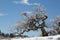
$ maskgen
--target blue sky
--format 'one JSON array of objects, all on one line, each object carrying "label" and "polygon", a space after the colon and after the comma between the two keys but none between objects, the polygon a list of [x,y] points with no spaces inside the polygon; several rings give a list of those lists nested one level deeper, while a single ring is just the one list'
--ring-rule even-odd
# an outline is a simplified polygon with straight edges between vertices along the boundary
[{"label": "blue sky", "polygon": [[[51,21],[49,20],[52,19],[55,17],[60,15],[60,0],[0,0],[0,28],[2,32],[6,33],[10,32],[11,25],[15,24],[17,21],[21,19],[20,12],[25,11],[29,11],[27,12],[32,11],[32,7],[36,4],[40,4],[39,3],[43,6],[44,6],[45,9],[46,7],[46,11],[48,15],[48,17],[47,21]],[[38,34],[37,31],[36,34]]]}]

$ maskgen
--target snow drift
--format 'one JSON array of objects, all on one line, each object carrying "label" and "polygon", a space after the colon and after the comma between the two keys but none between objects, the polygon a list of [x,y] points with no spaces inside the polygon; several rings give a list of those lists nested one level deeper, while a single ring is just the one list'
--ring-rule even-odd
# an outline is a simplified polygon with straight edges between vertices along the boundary
[{"label": "snow drift", "polygon": [[57,36],[53,36],[43,37],[36,37],[24,38],[12,38],[4,39],[0,39],[1,40],[60,40],[60,35],[55,35]]}]

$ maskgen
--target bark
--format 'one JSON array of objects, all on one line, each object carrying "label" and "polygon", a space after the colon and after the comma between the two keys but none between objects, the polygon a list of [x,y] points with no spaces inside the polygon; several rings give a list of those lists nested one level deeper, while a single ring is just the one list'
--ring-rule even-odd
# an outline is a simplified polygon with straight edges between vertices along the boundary
[{"label": "bark", "polygon": [[48,36],[48,34],[43,27],[42,29],[41,27],[42,36]]}]

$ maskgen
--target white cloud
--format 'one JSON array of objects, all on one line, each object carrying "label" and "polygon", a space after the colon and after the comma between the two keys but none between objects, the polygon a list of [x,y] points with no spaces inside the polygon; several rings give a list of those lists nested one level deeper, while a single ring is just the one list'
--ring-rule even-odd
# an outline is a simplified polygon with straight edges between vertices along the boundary
[{"label": "white cloud", "polygon": [[9,14],[0,13],[0,16],[5,16]]},{"label": "white cloud", "polygon": [[40,5],[40,3],[33,3],[33,5]]},{"label": "white cloud", "polygon": [[32,5],[27,1],[29,0],[22,0],[20,1],[13,1],[13,3],[20,4]]},{"label": "white cloud", "polygon": [[29,6],[29,4],[28,0],[22,0],[21,3],[26,4],[28,4]]},{"label": "white cloud", "polygon": [[22,0],[18,1],[14,1],[12,2],[16,4],[20,4],[31,5],[40,5],[40,3],[29,3],[29,0]]},{"label": "white cloud", "polygon": [[13,3],[18,4],[20,4],[20,1],[13,1]]}]

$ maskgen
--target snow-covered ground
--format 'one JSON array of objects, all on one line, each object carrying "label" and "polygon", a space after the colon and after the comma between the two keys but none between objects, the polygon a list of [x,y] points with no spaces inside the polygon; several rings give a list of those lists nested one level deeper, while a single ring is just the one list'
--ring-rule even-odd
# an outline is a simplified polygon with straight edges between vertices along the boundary
[{"label": "snow-covered ground", "polygon": [[1,40],[60,40],[60,35],[55,35],[57,36],[53,36],[43,37],[36,37],[24,38],[16,38],[4,39],[0,39]]}]

